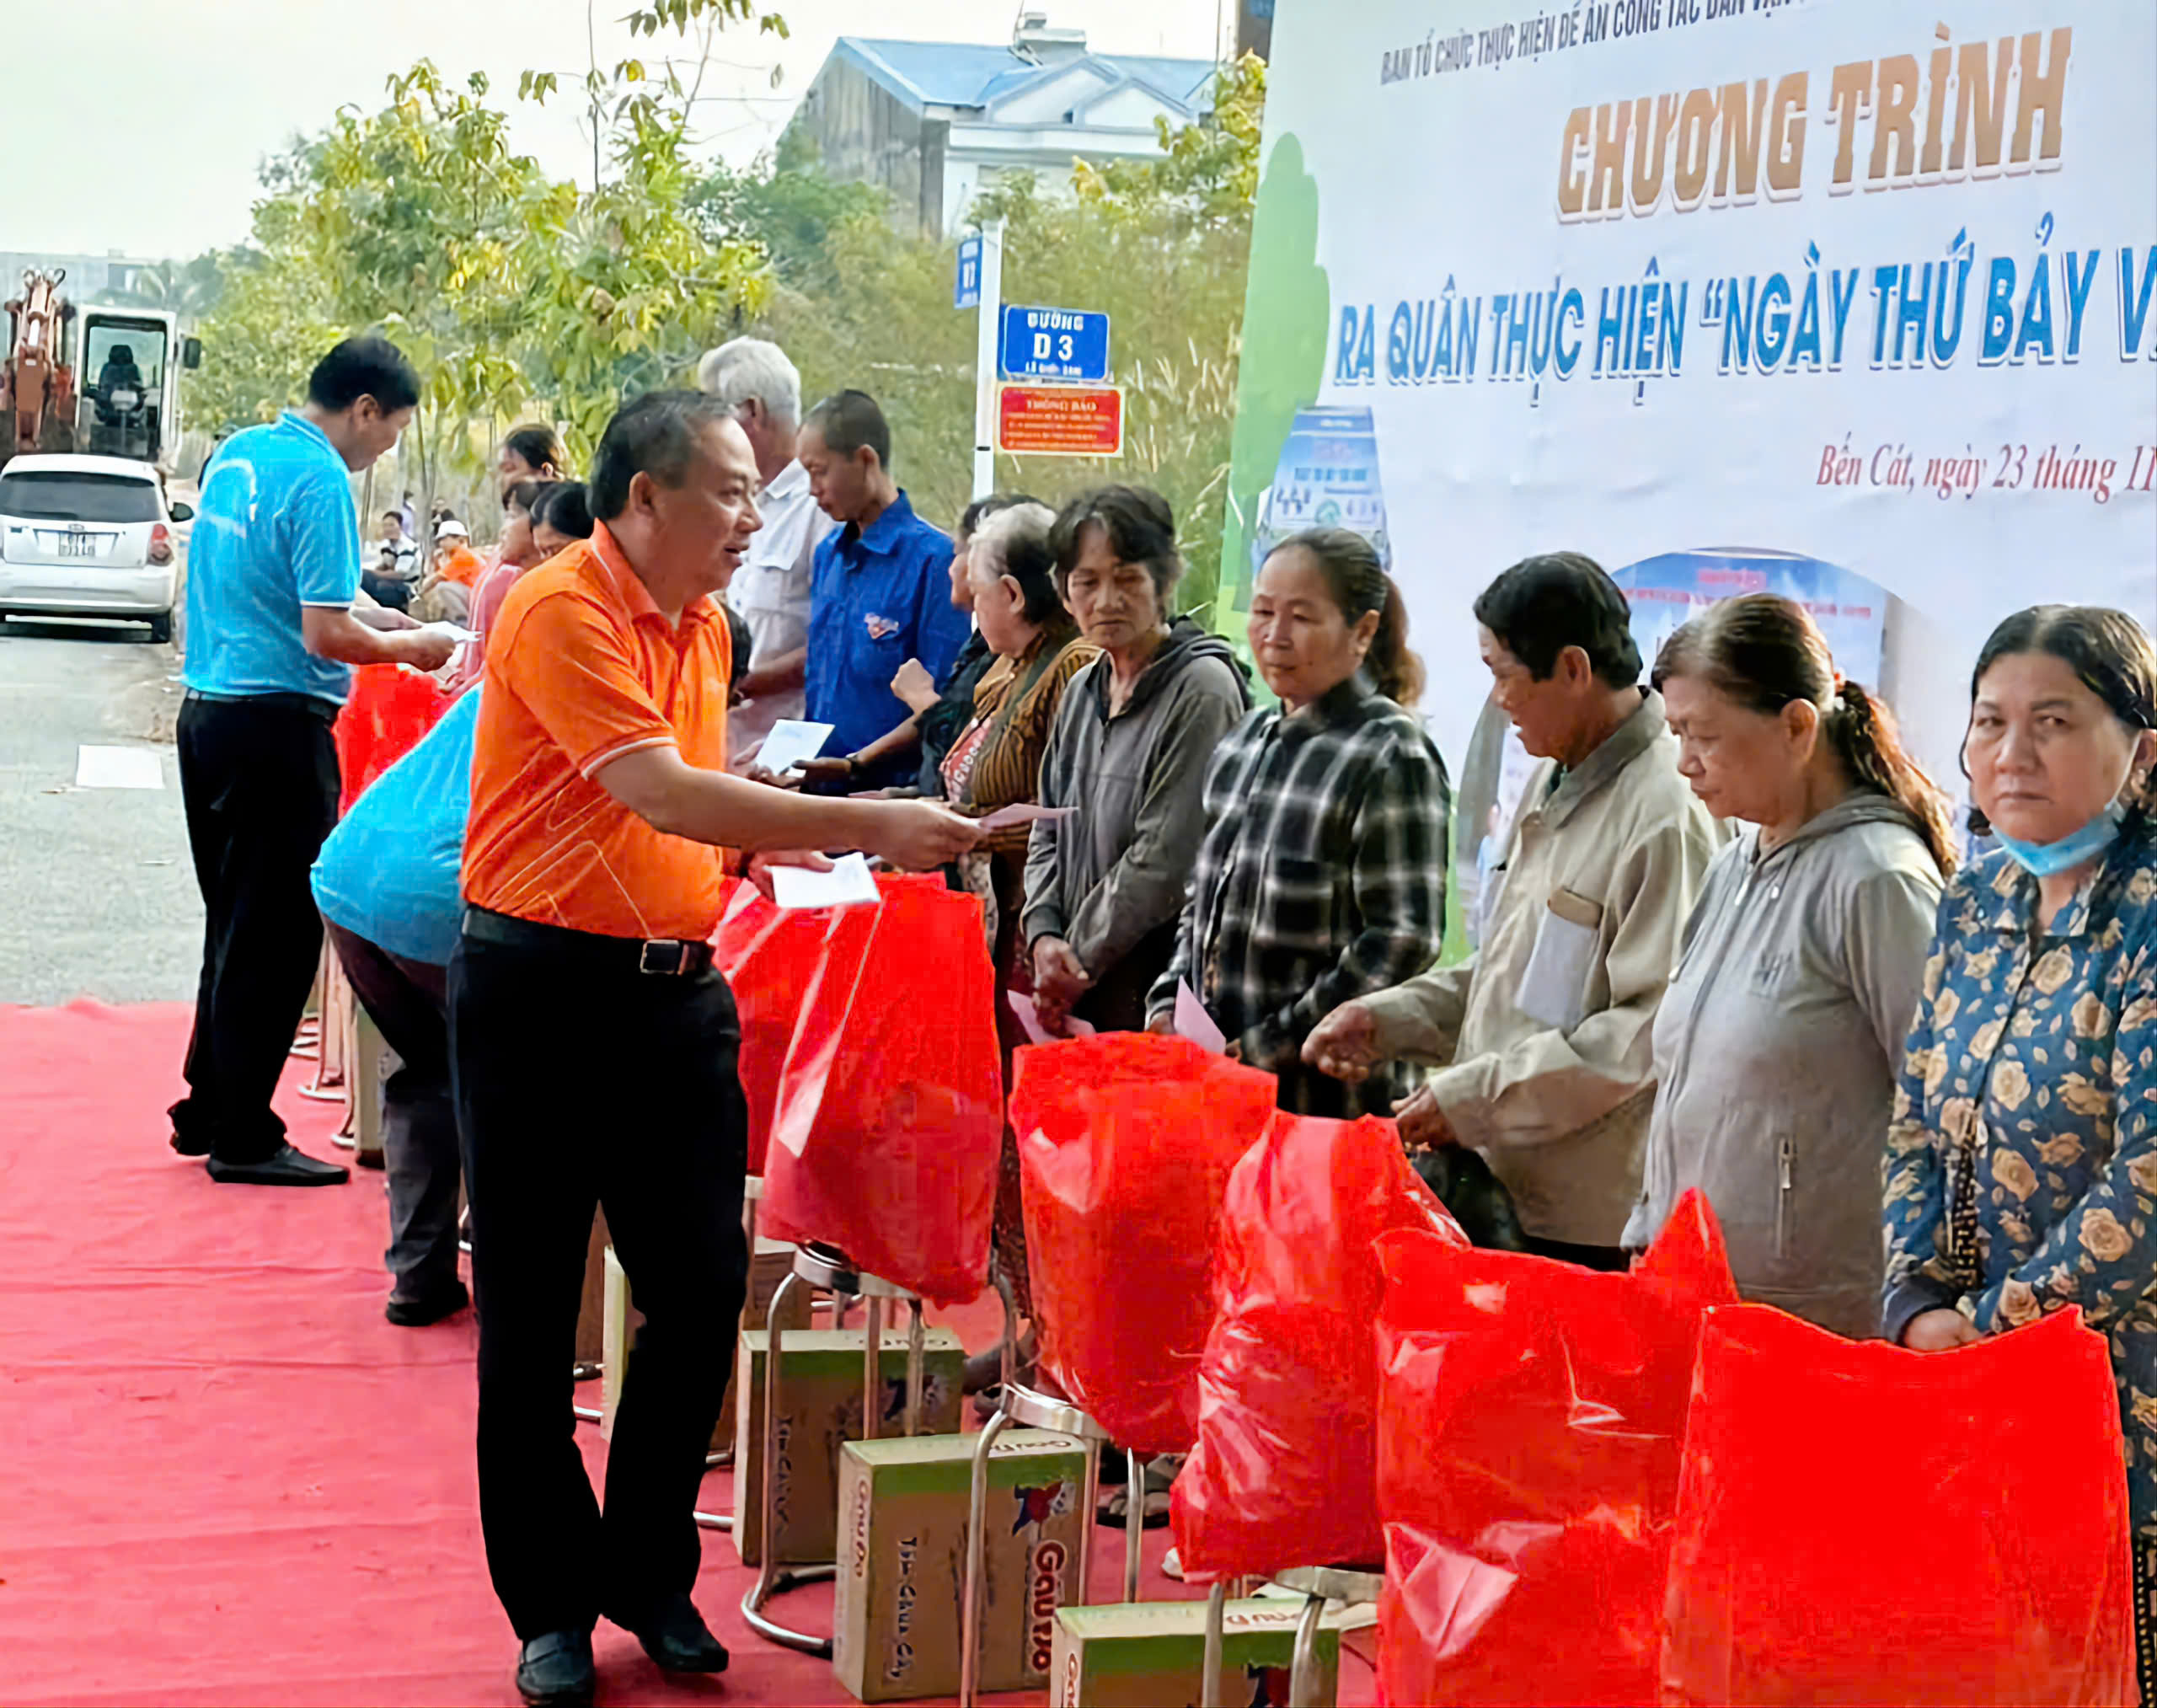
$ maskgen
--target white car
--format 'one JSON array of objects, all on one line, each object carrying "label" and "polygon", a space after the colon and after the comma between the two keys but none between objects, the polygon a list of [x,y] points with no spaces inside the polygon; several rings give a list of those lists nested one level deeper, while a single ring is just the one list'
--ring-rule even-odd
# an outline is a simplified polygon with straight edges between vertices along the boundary
[{"label": "white car", "polygon": [[178,573],[177,525],[194,514],[185,504],[168,505],[156,468],[147,463],[106,456],[25,453],[0,467],[0,619],[13,615],[52,614],[147,623],[153,643],[171,640]]}]

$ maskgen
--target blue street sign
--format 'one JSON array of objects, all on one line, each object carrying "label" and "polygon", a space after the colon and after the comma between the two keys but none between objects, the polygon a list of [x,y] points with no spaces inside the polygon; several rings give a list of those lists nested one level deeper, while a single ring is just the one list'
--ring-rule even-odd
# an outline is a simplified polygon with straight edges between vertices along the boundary
[{"label": "blue street sign", "polygon": [[1010,379],[1090,383],[1104,383],[1110,374],[1110,319],[1108,314],[1056,308],[1007,306],[1004,311],[1000,349],[1002,374]]},{"label": "blue street sign", "polygon": [[978,308],[981,299],[982,239],[977,235],[963,239],[958,249],[954,296],[954,308],[960,310]]}]

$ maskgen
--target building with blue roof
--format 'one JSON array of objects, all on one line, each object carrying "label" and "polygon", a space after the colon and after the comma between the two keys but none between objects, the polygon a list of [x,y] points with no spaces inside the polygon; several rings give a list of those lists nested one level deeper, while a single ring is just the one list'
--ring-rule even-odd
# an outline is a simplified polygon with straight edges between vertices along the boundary
[{"label": "building with blue roof", "polygon": [[1023,13],[1008,46],[840,37],[789,124],[789,132],[812,141],[823,169],[836,179],[876,183],[891,195],[896,216],[929,234],[946,234],[963,224],[977,196],[1006,173],[1030,172],[1046,186],[1069,184],[1075,158],[1098,163],[1159,156],[1159,118],[1178,128],[1210,112],[1217,67],[1212,61],[1095,53],[1088,49],[1084,30],[1051,27],[1041,12]]}]

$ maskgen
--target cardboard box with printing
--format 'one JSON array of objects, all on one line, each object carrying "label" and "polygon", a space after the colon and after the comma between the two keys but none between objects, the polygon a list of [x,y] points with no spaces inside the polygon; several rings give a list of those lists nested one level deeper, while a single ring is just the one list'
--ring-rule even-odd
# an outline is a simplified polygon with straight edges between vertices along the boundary
[{"label": "cardboard box with printing", "polygon": [[[840,1568],[836,1588],[833,1666],[840,1682],[864,1704],[950,1696],[959,1689],[961,1622],[974,1437],[956,1434],[846,1444],[842,1452],[839,1480]],[[986,1692],[1041,1689],[1047,1682],[1057,1609],[1077,1593],[1083,1533],[1085,1448],[1073,1437],[1015,1429],[1000,1436],[989,1457],[980,1688]]]},{"label": "cardboard box with printing", "polygon": [[[1200,1700],[1206,1609],[1202,1602],[1120,1604],[1064,1609],[1057,1615],[1051,1695],[1052,1708],[1190,1708]],[[1287,1703],[1295,1630],[1304,1604],[1300,1599],[1263,1598],[1228,1602],[1224,1613],[1221,1701],[1233,1708],[1282,1708]],[[1336,1700],[1341,1633],[1330,1619],[1318,1632],[1318,1705],[1330,1708]]]},{"label": "cardboard box with printing", "polygon": [[[644,1318],[636,1309],[625,1272],[610,1244],[605,1249],[604,1323],[600,1432],[602,1439],[611,1442],[626,1368],[628,1351]],[[780,1282],[792,1271],[795,1245],[759,1237],[751,1269],[741,1327],[744,1329],[763,1329],[769,1304]],[[730,1379],[723,1407],[710,1446],[715,1453],[732,1448],[736,1437],[736,1384]],[[799,1289],[789,1309],[790,1327],[807,1328],[811,1294]]]},{"label": "cardboard box with printing", "polygon": [[[841,1447],[861,1437],[864,1330],[786,1331],[782,1343],[784,1414],[779,1421],[777,1505],[781,1539],[778,1558],[784,1564],[827,1562],[837,1560],[837,1483]],[[735,1385],[746,1403],[737,1405],[733,1538],[743,1564],[760,1565],[764,1394],[768,1331],[752,1330],[741,1337]],[[956,1336],[948,1330],[931,1329],[926,1333],[921,1431],[924,1434],[956,1434],[966,1355]],[[899,1436],[904,1427],[907,1335],[902,1331],[884,1331],[880,1359],[882,1407],[878,1435]]]}]

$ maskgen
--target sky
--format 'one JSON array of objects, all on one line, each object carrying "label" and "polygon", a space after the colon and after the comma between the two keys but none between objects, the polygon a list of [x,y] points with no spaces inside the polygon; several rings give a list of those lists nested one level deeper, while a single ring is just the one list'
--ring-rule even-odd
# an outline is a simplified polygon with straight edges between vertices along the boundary
[{"label": "sky", "polygon": [[[10,134],[46,139],[35,169],[13,171],[0,197],[0,250],[180,259],[246,239],[260,162],[300,132],[321,129],[341,104],[381,105],[387,78],[425,56],[451,78],[484,71],[497,101],[512,112],[512,142],[557,175],[591,178],[590,134],[580,129],[575,94],[537,111],[515,99],[521,72],[549,68],[581,80],[588,62],[586,0],[25,0],[7,7],[6,56],[16,67],[69,67],[66,75],[13,77],[8,95]],[[700,126],[712,149],[743,163],[773,141],[838,35],[1008,43],[1019,8],[1013,0],[763,0],[788,19],[789,40],[737,27],[716,39],[699,105]],[[1083,28],[1100,51],[1212,57],[1223,0],[1030,0],[1055,26]],[[589,8],[600,64],[666,51],[621,25],[634,0],[591,0]],[[658,38],[679,53],[679,38]]]}]

